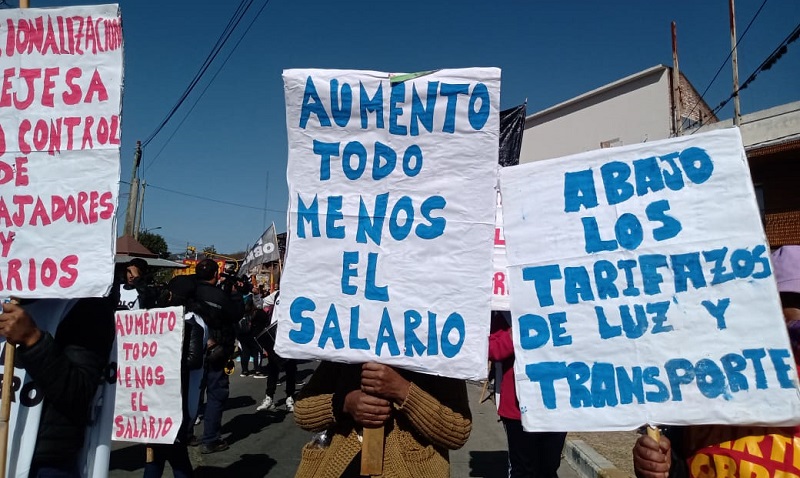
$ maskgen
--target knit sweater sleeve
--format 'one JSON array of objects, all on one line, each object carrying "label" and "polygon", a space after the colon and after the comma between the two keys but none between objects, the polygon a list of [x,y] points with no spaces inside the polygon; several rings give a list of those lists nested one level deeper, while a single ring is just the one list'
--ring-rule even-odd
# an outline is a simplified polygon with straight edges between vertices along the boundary
[{"label": "knit sweater sleeve", "polygon": [[421,379],[412,381],[406,400],[399,408],[408,417],[415,429],[433,444],[449,449],[457,449],[462,447],[470,436],[472,423],[465,381],[448,378],[424,376],[417,374]]},{"label": "knit sweater sleeve", "polygon": [[295,403],[294,418],[299,427],[314,432],[325,430],[336,421],[334,411],[333,400],[337,382],[337,367],[333,364],[326,362],[321,362],[309,381],[298,395]]}]

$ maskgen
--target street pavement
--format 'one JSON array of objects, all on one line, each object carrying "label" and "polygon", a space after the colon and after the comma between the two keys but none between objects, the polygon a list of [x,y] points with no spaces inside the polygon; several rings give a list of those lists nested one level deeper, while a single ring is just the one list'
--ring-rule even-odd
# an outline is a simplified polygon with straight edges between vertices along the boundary
[{"label": "street pavement", "polygon": [[[230,396],[223,417],[222,435],[231,447],[225,451],[203,455],[197,447],[190,447],[190,455],[197,478],[220,478],[293,477],[298,465],[302,446],[310,440],[312,434],[297,427],[292,416],[285,408],[284,384],[279,384],[276,396],[279,405],[274,411],[256,412],[255,408],[264,397],[266,380],[239,376],[239,364],[231,380]],[[481,384],[469,382],[468,388],[473,419],[473,429],[469,440],[463,448],[450,453],[452,477],[475,477],[498,478],[507,476],[507,457],[505,433],[497,417],[495,405],[489,398],[480,404]],[[146,453],[145,445],[117,442],[112,447],[109,476],[113,478],[142,477]],[[306,362],[298,367],[298,383],[307,381],[318,362]],[[578,474],[563,460],[559,472],[560,478],[579,478]],[[202,424],[195,427],[195,434],[202,435]],[[163,476],[173,476],[168,466]]]}]

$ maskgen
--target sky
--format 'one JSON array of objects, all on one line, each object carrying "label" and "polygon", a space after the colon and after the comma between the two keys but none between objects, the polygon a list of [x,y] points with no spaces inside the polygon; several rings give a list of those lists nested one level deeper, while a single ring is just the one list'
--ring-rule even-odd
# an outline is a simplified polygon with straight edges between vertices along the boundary
[{"label": "sky", "polygon": [[[136,142],[157,133],[144,149],[139,176],[147,182],[142,227],[164,236],[172,253],[182,253],[189,244],[200,249],[213,245],[220,254],[243,251],[274,221],[278,231],[285,231],[288,188],[286,180],[287,146],[282,70],[290,68],[326,68],[410,72],[446,68],[482,66],[502,68],[501,108],[507,108],[527,101],[528,115],[657,64],[672,65],[670,21],[677,22],[679,67],[692,83],[712,109],[730,95],[732,86],[730,60],[712,84],[712,80],[731,51],[727,0],[480,1],[408,0],[401,2],[365,0],[254,0],[241,22],[195,89],[164,127],[157,129],[187,88],[239,6],[240,0],[172,0],[164,2],[120,1],[123,26],[125,74],[122,113],[121,171],[118,228],[122,232]],[[735,4],[739,37],[762,8],[738,46],[739,80],[744,81],[800,23],[800,2],[794,0],[740,0]],[[763,72],[741,95],[742,114],[800,100],[800,40],[769,70]],[[65,6],[66,1],[30,0],[31,7]],[[732,101],[717,114],[721,120],[733,116]],[[69,5],[108,3],[77,0]]]}]

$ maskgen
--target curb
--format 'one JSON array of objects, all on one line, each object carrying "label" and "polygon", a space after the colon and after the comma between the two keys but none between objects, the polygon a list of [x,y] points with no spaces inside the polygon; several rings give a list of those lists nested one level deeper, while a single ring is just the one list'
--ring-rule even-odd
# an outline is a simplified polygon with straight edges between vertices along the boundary
[{"label": "curb", "polygon": [[583,478],[630,478],[628,475],[616,467],[608,460],[583,441],[567,439],[564,448],[565,459],[570,466]]}]

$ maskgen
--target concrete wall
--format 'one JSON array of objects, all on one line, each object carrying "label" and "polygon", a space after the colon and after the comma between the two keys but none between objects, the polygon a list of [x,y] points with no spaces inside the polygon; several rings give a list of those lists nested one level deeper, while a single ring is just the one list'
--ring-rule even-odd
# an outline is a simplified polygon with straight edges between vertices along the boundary
[{"label": "concrete wall", "polygon": [[670,87],[670,69],[661,66],[650,69],[543,111],[527,117],[520,158],[521,163],[556,157],[597,149],[605,142],[612,147],[668,138],[671,132]]}]

